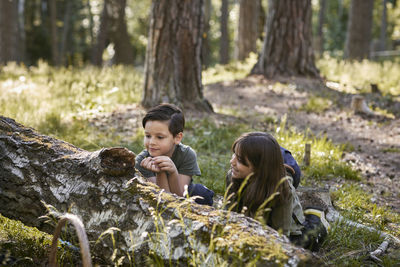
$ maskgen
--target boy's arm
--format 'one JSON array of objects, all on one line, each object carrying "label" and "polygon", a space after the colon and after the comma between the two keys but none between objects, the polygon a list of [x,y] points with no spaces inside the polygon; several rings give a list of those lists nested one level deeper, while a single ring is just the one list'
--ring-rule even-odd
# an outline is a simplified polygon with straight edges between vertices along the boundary
[{"label": "boy's arm", "polygon": [[171,192],[171,190],[169,184],[168,178],[166,172],[162,171],[157,173],[155,179],[156,177],[155,182],[159,187],[163,189],[167,192]]},{"label": "boy's arm", "polygon": [[[189,184],[191,180],[191,176],[186,175],[182,174],[179,174],[177,169],[173,161],[167,156],[161,156],[153,158],[154,161],[160,169],[161,171],[170,173],[167,179],[170,191],[171,192],[176,194],[180,196],[183,196],[184,190],[184,186]],[[157,178],[158,180],[158,175]]]}]

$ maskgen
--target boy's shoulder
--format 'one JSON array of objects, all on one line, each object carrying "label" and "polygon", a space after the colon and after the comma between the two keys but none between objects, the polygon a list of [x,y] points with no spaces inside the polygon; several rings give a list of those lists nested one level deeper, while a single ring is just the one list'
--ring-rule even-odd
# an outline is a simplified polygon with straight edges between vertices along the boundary
[{"label": "boy's shoulder", "polygon": [[197,158],[196,151],[189,146],[181,143],[179,144],[178,144],[172,157],[174,159],[183,158],[181,159]]}]

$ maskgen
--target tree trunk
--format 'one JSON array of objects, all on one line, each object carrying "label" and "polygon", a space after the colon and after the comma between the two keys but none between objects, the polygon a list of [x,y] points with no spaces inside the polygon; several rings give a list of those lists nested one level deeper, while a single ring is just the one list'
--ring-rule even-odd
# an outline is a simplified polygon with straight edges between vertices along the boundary
[{"label": "tree trunk", "polygon": [[381,51],[385,51],[386,49],[386,40],[387,22],[387,0],[383,0],[382,3],[382,14],[380,32],[380,40],[379,44],[380,44],[379,50]]},{"label": "tree trunk", "polygon": [[261,9],[261,5],[260,1],[256,0],[251,1],[245,0],[241,0],[240,3],[239,19],[238,28],[237,51],[237,60],[243,60],[247,58],[250,52],[257,52],[257,41],[259,34],[259,20]]},{"label": "tree trunk", "polygon": [[319,1],[320,7],[318,17],[318,24],[316,40],[316,44],[315,51],[317,51],[320,56],[323,52],[324,42],[323,27],[325,18],[326,4],[326,0],[321,0]]},{"label": "tree trunk", "polygon": [[19,55],[20,51],[19,47],[20,43],[19,41],[18,22],[18,0],[10,1],[6,1],[2,0],[0,3],[0,64],[4,64],[10,61],[20,61]]},{"label": "tree trunk", "polygon": [[345,48],[344,57],[348,59],[353,59],[360,60],[368,57],[369,55],[371,38],[372,34],[373,12],[374,0],[352,0],[350,8],[348,24],[346,40]]},{"label": "tree trunk", "polygon": [[228,24],[229,8],[229,1],[227,0],[222,0],[220,11],[221,11],[220,22],[220,30],[221,34],[220,41],[220,62],[221,64],[225,64],[229,63],[230,48]]},{"label": "tree trunk", "polygon": [[296,1],[286,0],[271,0],[268,7],[269,9],[267,19],[266,32],[262,50],[256,63],[251,72],[253,74],[262,74],[268,78],[272,78],[278,76],[298,76],[319,77],[319,72],[315,65],[312,45],[311,18],[311,0],[300,0]]},{"label": "tree trunk", "polygon": [[131,44],[130,38],[127,29],[126,19],[125,12],[126,4],[126,0],[113,0],[113,5],[116,9],[113,15],[117,17],[113,17],[113,24],[111,37],[115,47],[114,63],[117,64],[134,65],[134,58],[133,47]]},{"label": "tree trunk", "polygon": [[93,48],[92,57],[92,64],[96,66],[102,66],[103,61],[102,58],[103,52],[106,47],[107,40],[109,33],[109,29],[110,19],[107,8],[108,10],[109,1],[111,0],[104,0],[104,4],[103,9],[100,20],[100,24],[97,35],[97,39],[96,44]]},{"label": "tree trunk", "polygon": [[70,0],[66,2],[66,11],[64,15],[63,28],[61,41],[60,48],[60,56],[59,54],[60,60],[61,60],[63,65],[67,65],[68,61],[66,57],[66,51],[68,39],[69,31],[70,33],[71,19],[71,14],[73,2],[73,0]]},{"label": "tree trunk", "polygon": [[210,57],[211,51],[209,41],[210,20],[211,19],[212,5],[211,0],[205,0],[204,3],[204,11],[205,9],[204,16],[204,27],[202,37],[202,44],[201,59],[203,66],[208,67],[210,64]]},{"label": "tree trunk", "polygon": [[51,43],[52,53],[52,61],[55,66],[58,66],[60,62],[59,61],[58,45],[57,38],[57,14],[56,9],[57,11],[56,4],[56,0],[49,0],[50,20]]},{"label": "tree trunk", "polygon": [[[235,263],[242,264],[256,259],[259,265],[294,264],[307,266],[318,264],[318,260],[309,252],[294,246],[284,237],[279,235],[276,231],[242,215],[199,205],[193,202],[159,190],[157,186],[144,182],[139,178],[128,181],[134,174],[134,154],[125,148],[112,148],[91,152],[85,151],[65,142],[39,134],[30,128],[26,128],[11,119],[0,116],[0,214],[10,218],[20,220],[25,224],[52,232],[51,228],[37,217],[47,214],[40,201],[52,206],[62,213],[68,212],[79,216],[84,223],[97,263],[108,264],[114,249],[113,244],[105,239],[95,242],[101,233],[112,227],[118,227],[120,231],[114,232],[116,254],[117,259],[126,253],[134,256],[135,264],[144,264],[149,254],[150,249],[157,254],[158,260],[168,265],[173,264],[187,265],[200,251],[208,251],[211,241],[215,249],[206,255],[214,259],[220,253]],[[154,240],[146,239],[145,231]],[[127,252],[134,245],[134,252]],[[102,263],[99,259],[109,259]]]},{"label": "tree trunk", "polygon": [[192,108],[205,111],[212,111],[212,108],[208,101],[203,98],[203,88],[201,78],[201,48],[203,16],[202,13],[203,1],[158,0],[154,0],[152,4],[151,16],[148,42],[146,54],[145,67],[145,72],[144,95],[142,102],[143,106],[150,107],[163,102],[173,103],[186,108]]}]

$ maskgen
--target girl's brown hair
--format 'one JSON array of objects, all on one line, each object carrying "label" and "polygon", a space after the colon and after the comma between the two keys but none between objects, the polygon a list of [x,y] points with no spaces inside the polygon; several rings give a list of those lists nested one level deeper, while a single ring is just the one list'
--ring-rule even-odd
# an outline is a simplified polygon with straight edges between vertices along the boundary
[{"label": "girl's brown hair", "polygon": [[[232,145],[232,150],[244,165],[247,159],[254,169],[254,173],[247,183],[240,197],[239,210],[244,206],[248,207],[247,215],[254,217],[257,210],[274,192],[279,192],[279,195],[275,197],[272,203],[280,202],[284,202],[288,199],[289,193],[289,185],[287,180],[280,183],[281,179],[286,176],[286,172],[284,166],[279,144],[273,136],[267,133],[261,132],[252,132],[241,135]],[[238,185],[235,185],[235,181],[233,181],[232,191],[238,191]]]}]

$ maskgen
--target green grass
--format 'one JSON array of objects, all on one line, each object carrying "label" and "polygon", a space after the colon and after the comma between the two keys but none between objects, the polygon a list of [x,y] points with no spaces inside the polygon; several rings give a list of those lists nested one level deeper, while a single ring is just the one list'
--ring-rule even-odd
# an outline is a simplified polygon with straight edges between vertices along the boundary
[{"label": "green grass", "polygon": [[400,96],[400,90],[399,86],[400,82],[400,62],[385,60],[387,61],[377,62],[365,60],[361,62],[355,61],[353,62],[340,60],[329,56],[327,54],[315,62],[322,75],[329,81],[337,82],[340,86],[339,90],[348,93],[367,93],[371,92],[371,84],[376,84],[384,96],[390,94],[396,96]]},{"label": "green grass", "polygon": [[31,266],[35,265],[38,266],[44,264],[48,256],[48,251],[51,245],[52,236],[44,233],[35,228],[26,226],[20,222],[6,218],[0,214],[0,253],[10,253],[17,261],[14,266]]},{"label": "green grass", "polygon": [[[83,120],[102,113],[114,110],[117,104],[139,103],[141,96],[142,74],[130,67],[117,66],[101,69],[93,67],[75,68],[63,68],[57,69],[49,67],[46,63],[39,62],[38,66],[28,68],[11,64],[0,68],[0,85],[2,89],[0,93],[0,114],[13,118],[22,124],[43,130],[47,134],[55,130],[53,126],[63,126],[57,120],[61,119],[68,126],[74,119]],[[65,127],[55,129],[62,132]],[[45,128],[49,120],[49,129]]]},{"label": "green grass", "polygon": [[328,99],[320,97],[310,96],[307,102],[300,107],[300,110],[303,110],[307,112],[320,113],[322,113],[328,109],[329,109],[332,104],[332,102]]}]

